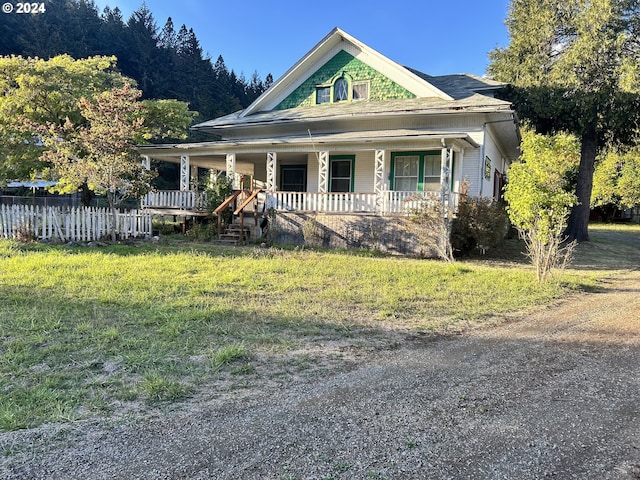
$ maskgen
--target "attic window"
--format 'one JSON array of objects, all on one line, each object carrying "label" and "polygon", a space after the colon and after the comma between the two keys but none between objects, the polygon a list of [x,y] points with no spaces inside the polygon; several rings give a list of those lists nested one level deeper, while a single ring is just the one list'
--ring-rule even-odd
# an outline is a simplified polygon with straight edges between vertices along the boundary
[{"label": "attic window", "polygon": [[344,73],[331,83],[316,85],[316,104],[335,103],[342,102],[367,100],[369,97],[369,81],[364,81],[354,82],[348,74]]},{"label": "attic window", "polygon": [[334,102],[344,101],[348,100],[348,91],[349,83],[343,76],[335,81],[334,86]]},{"label": "attic window", "polygon": [[329,103],[331,99],[331,87],[329,86],[320,86],[316,88],[316,103],[318,104]]},{"label": "attic window", "polygon": [[357,83],[353,83],[352,96],[353,101],[364,100],[368,99],[369,91],[369,84],[366,82],[361,82]]}]

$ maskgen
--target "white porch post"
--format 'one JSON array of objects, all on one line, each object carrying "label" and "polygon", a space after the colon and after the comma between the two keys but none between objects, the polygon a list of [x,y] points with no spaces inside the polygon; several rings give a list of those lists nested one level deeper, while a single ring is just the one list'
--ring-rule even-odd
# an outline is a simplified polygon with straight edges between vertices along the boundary
[{"label": "white porch post", "polygon": [[267,191],[271,192],[275,192],[277,189],[276,173],[277,171],[277,152],[268,152],[267,155],[266,168],[267,174],[266,185]]},{"label": "white porch post", "polygon": [[226,154],[226,175],[229,180],[230,178],[232,189],[236,189],[236,177],[235,173],[236,167],[236,153]]},{"label": "white porch post", "polygon": [[446,207],[448,205],[450,198],[451,164],[453,156],[453,149],[447,149],[444,145],[441,152],[441,195],[442,205]]},{"label": "white porch post", "polygon": [[378,213],[382,213],[384,208],[384,194],[386,187],[384,178],[384,174],[386,169],[386,161],[385,150],[376,150],[375,153],[374,185],[374,192],[376,196],[376,210]]},{"label": "white porch post", "polygon": [[189,155],[182,155],[180,163],[180,191],[189,191],[190,169],[190,159]]},{"label": "white porch post", "polygon": [[318,191],[322,193],[328,192],[329,188],[329,151],[320,151],[318,157],[319,166],[318,175]]}]

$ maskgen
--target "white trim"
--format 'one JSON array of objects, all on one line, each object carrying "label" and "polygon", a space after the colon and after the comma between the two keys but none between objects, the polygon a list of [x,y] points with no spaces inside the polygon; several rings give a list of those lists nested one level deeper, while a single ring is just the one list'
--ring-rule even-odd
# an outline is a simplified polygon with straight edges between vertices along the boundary
[{"label": "white trim", "polygon": [[190,185],[192,185],[195,187],[194,190],[197,190],[198,180],[198,166],[193,164],[194,163],[190,162]]},{"label": "white trim", "polygon": [[443,146],[441,153],[441,171],[440,175],[441,183],[441,196],[443,205],[446,205],[446,203],[449,198],[450,193],[451,173],[451,168],[453,156],[453,149],[449,149]]}]

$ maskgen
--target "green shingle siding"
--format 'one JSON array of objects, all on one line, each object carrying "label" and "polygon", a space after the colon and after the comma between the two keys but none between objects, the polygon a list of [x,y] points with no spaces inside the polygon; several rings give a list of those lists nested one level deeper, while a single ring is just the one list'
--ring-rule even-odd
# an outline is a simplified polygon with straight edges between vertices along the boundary
[{"label": "green shingle siding", "polygon": [[316,106],[316,86],[329,83],[344,72],[348,75],[353,82],[360,82],[365,81],[369,82],[369,101],[378,101],[398,99],[407,99],[416,98],[415,95],[348,53],[342,50],[317,71],[277,106],[273,110],[281,110],[305,106]]}]

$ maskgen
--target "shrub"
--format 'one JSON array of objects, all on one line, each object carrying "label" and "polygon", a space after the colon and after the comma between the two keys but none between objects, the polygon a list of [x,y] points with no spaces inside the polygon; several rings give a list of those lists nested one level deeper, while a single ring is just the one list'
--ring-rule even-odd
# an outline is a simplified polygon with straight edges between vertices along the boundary
[{"label": "shrub", "polygon": [[571,174],[580,160],[580,145],[577,137],[566,134],[559,134],[548,136],[537,134],[532,130],[524,129],[523,134],[521,162],[512,165],[509,174],[509,181],[505,190],[505,199],[508,203],[508,215],[526,244],[528,254],[536,270],[538,281],[545,281],[553,269],[565,267],[570,260],[574,244],[564,245],[564,232],[571,209],[577,201],[571,179]]},{"label": "shrub", "polygon": [[453,261],[453,250],[451,242],[451,230],[452,226],[453,212],[442,203],[440,195],[436,194],[429,194],[425,197],[409,197],[408,201],[415,205],[410,214],[410,219],[417,228],[421,246],[424,246],[435,253],[440,258],[447,261]]},{"label": "shrub", "polygon": [[37,236],[33,230],[29,225],[24,224],[17,227],[14,232],[14,238],[17,242],[24,243],[29,243],[37,240]]},{"label": "shrub", "polygon": [[466,255],[476,248],[480,249],[483,253],[488,249],[500,246],[508,233],[509,223],[508,217],[504,207],[500,202],[496,202],[486,198],[473,198],[465,194],[461,194],[456,218],[452,222],[451,242],[455,251]]},{"label": "shrub", "polygon": [[[206,191],[207,195],[206,209],[214,219],[213,211],[225,201],[233,192],[233,187],[232,180],[227,177],[218,177],[211,187]],[[222,215],[223,224],[228,224],[232,222],[232,208],[228,208],[219,214]],[[217,227],[213,227],[217,230]]]},{"label": "shrub", "polygon": [[315,218],[311,217],[304,220],[302,227],[302,232],[305,246],[314,247],[320,247],[327,246],[328,240],[323,227]]},{"label": "shrub", "polygon": [[230,178],[226,177],[218,177],[208,190],[206,190],[207,196],[207,211],[212,212],[233,193],[232,182]]}]

